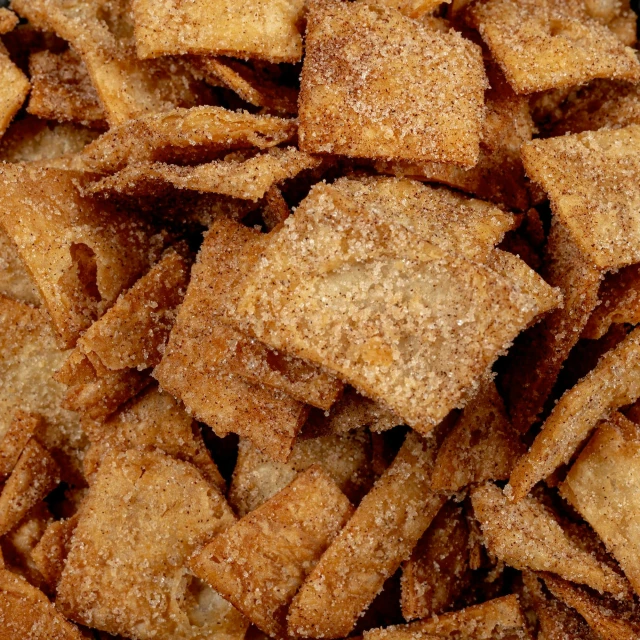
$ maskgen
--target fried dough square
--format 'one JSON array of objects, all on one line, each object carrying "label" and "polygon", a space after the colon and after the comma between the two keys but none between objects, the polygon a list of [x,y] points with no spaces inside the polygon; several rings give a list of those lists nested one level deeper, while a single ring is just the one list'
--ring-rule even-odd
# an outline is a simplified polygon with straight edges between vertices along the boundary
[{"label": "fried dough square", "polygon": [[618,78],[637,82],[640,78],[640,65],[633,49],[624,45],[612,31],[589,12],[589,3],[579,0],[556,2],[552,0],[490,0],[473,5],[468,13],[471,25],[477,28],[517,94],[527,94],[562,87],[584,84],[596,78]]},{"label": "fried dough square", "polygon": [[243,2],[232,0],[196,0],[186,3],[175,0],[164,0],[157,2],[146,0],[132,0],[138,55],[143,58],[182,54],[227,55],[243,59],[255,58],[276,62],[298,62],[302,56],[302,38],[299,29],[304,7],[304,0],[250,0]]},{"label": "fried dough square", "polygon": [[241,611],[258,627],[272,637],[280,637],[285,633],[287,608],[296,592],[332,541],[353,513],[353,507],[331,478],[317,465],[313,465],[273,497],[216,538],[192,559],[189,564],[194,573],[209,584]]},{"label": "fried dough square", "polygon": [[13,63],[7,54],[4,46],[0,42],[0,87],[2,87],[0,94],[0,137],[5,132],[14,116],[19,110],[26,98],[30,88],[29,81],[22,71]]},{"label": "fried dough square", "polygon": [[[238,317],[248,322],[259,339],[274,347],[324,366],[368,396],[387,405],[411,426],[427,433],[455,407],[465,402],[465,395],[510,341],[538,315],[558,303],[551,289],[532,271],[527,279],[513,278],[518,269],[492,269],[441,249],[488,257],[494,241],[503,234],[492,212],[503,214],[489,205],[414,183],[385,178],[365,182],[341,180],[332,185],[318,184],[273,237],[239,293]],[[411,200],[400,197],[415,186],[433,209],[411,207]],[[460,230],[442,214],[450,209],[455,216],[467,211],[475,213]],[[395,198],[383,196],[399,188]]]},{"label": "fried dough square", "polygon": [[301,149],[311,152],[340,154],[355,157],[442,162],[450,162],[468,167],[475,165],[479,156],[479,145],[484,117],[484,91],[487,84],[480,48],[455,32],[443,33],[429,29],[393,10],[364,4],[324,0],[310,3],[307,19],[306,52],[301,78],[299,139]]},{"label": "fried dough square", "polygon": [[203,586],[189,574],[186,564],[189,557],[215,535],[229,527],[235,519],[224,498],[192,465],[172,458],[161,452],[143,452],[131,450],[125,452],[110,452],[105,458],[83,504],[57,591],[56,605],[70,618],[113,634],[121,634],[137,640],[165,637],[184,639],[211,637],[226,633],[235,638],[243,638],[248,624],[230,605],[222,606],[218,603],[219,615],[198,622],[199,609],[220,597]]}]

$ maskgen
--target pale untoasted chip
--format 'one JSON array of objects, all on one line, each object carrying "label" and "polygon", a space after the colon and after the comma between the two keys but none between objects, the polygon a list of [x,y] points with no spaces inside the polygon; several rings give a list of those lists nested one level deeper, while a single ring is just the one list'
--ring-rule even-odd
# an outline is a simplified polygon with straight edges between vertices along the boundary
[{"label": "pale untoasted chip", "polygon": [[231,606],[221,607],[219,618],[199,620],[195,617],[210,601],[220,597],[201,586],[188,574],[186,560],[204,543],[234,522],[234,517],[224,498],[188,463],[176,460],[160,452],[130,452],[112,452],[107,455],[83,504],[57,591],[56,605],[72,619],[109,632],[141,640],[161,636],[185,639],[228,634],[236,638],[243,638],[247,625]]},{"label": "pale untoasted chip", "polygon": [[49,524],[39,541],[32,551],[31,556],[37,568],[44,578],[49,588],[54,592],[61,577],[73,533],[80,515],[76,514],[64,520],[55,521]]},{"label": "pale untoasted chip", "polygon": [[467,523],[462,507],[450,501],[440,511],[415,547],[409,560],[402,564],[402,616],[408,621],[420,618],[426,618],[449,609],[470,581],[469,558],[469,535]]},{"label": "pale untoasted chip", "polygon": [[3,479],[10,475],[24,449],[32,436],[43,431],[45,426],[42,416],[37,414],[29,413],[16,409],[13,419],[4,433],[0,438],[0,479]]},{"label": "pale untoasted chip", "polygon": [[4,46],[0,42],[0,87],[3,87],[0,91],[0,137],[5,132],[14,116],[20,108],[25,100],[30,88],[29,81],[22,71],[13,63],[7,54]]},{"label": "pale untoasted chip", "polygon": [[30,304],[34,306],[40,306],[41,302],[41,297],[29,274],[20,259],[17,248],[11,241],[4,231],[0,227],[0,294],[9,298]]},{"label": "pale untoasted chip", "polygon": [[6,8],[0,8],[0,35],[3,35],[13,30],[18,24],[19,20],[15,13]]},{"label": "pale untoasted chip", "polygon": [[640,226],[637,203],[640,199],[640,125],[632,125],[620,129],[591,132],[534,141],[523,146],[522,151],[524,164],[530,178],[540,184],[548,194],[555,215],[568,230],[581,251],[601,269],[616,269],[640,261],[638,237]]},{"label": "pale untoasted chip", "polygon": [[295,597],[289,611],[288,630],[290,634],[305,637],[343,638],[350,633],[359,617],[367,608],[381,589],[386,578],[390,577],[406,559],[445,501],[445,497],[430,492],[431,473],[437,445],[435,435],[426,440],[411,432],[393,463],[364,498],[353,516],[324,554]]},{"label": "pale untoasted chip", "polygon": [[521,499],[539,481],[551,474],[560,464],[569,462],[570,458],[600,420],[606,417],[609,412],[637,400],[640,396],[640,328],[633,331],[613,349],[602,356],[595,367],[559,400],[527,454],[519,460],[510,478],[510,485],[515,499]]},{"label": "pale untoasted chip", "polygon": [[299,140],[301,149],[311,152],[339,154],[358,157],[422,161],[451,162],[469,167],[477,163],[484,112],[484,92],[486,80],[479,48],[455,32],[442,33],[429,29],[391,9],[328,0],[310,3],[307,19],[306,52],[301,79]]},{"label": "pale untoasted chip", "polygon": [[[550,289],[531,271],[537,282],[534,293],[527,281],[517,281],[484,266],[443,251],[436,243],[452,251],[456,241],[464,251],[488,257],[499,229],[491,207],[407,181],[381,179],[365,182],[342,180],[334,185],[317,184],[280,231],[274,234],[259,263],[243,285],[237,314],[251,325],[258,338],[277,349],[287,351],[328,368],[369,397],[383,402],[415,428],[428,432],[453,409],[511,340],[539,313],[558,303]],[[437,208],[441,202],[455,212],[472,211],[466,230],[455,235]],[[416,208],[409,199],[382,197],[399,187],[400,194],[411,193],[414,184],[422,193],[418,199],[432,204]]]},{"label": "pale untoasted chip", "polygon": [[580,85],[597,78],[616,78],[640,81],[640,65],[632,49],[622,44],[615,34],[591,15],[585,2],[554,2],[550,0],[489,0],[475,5],[467,12],[472,25],[477,28],[517,94],[527,94],[559,87]]},{"label": "pale untoasted chip", "polygon": [[0,639],[5,640],[15,640],[19,638],[31,640],[81,640],[82,637],[77,628],[56,611],[54,606],[40,590],[32,586],[23,578],[5,569],[0,569],[0,619],[2,623],[0,630]]},{"label": "pale untoasted chip", "polygon": [[98,128],[106,128],[106,116],[84,63],[72,50],[56,53],[45,50],[32,53],[29,59],[29,69],[32,87],[27,108],[28,112],[41,118],[62,121],[71,121]]},{"label": "pale untoasted chip", "polygon": [[[419,19],[435,11],[444,2],[442,0],[371,0],[368,4],[396,9],[405,15],[410,18]],[[356,0],[359,2],[364,2],[369,0]],[[443,0],[450,4],[451,0]]]},{"label": "pale untoasted chip", "polygon": [[453,429],[446,437],[437,455],[432,480],[432,489],[440,491],[459,491],[470,484],[484,482],[488,480],[507,480],[517,460],[524,452],[524,447],[507,418],[503,402],[496,389],[495,384],[492,380],[468,404]]},{"label": "pale untoasted chip", "polygon": [[189,562],[191,569],[241,611],[257,626],[271,636],[277,637],[285,633],[287,608],[296,592],[332,541],[353,513],[353,508],[346,497],[321,467],[314,465],[300,475],[272,498],[218,536]]},{"label": "pale untoasted chip", "polygon": [[640,566],[638,562],[640,543],[640,521],[637,516],[640,499],[640,441],[625,434],[613,424],[608,423],[601,426],[571,468],[562,486],[562,494],[592,526],[617,560],[637,593],[640,593]]},{"label": "pale untoasted chip", "polygon": [[189,462],[199,470],[203,476],[222,492],[226,491],[226,485],[204,444],[200,431],[194,421],[169,394],[161,393],[155,387],[145,391],[102,424],[98,433],[92,435],[92,444],[84,456],[84,467],[86,478],[92,479],[107,453],[113,449],[125,451],[129,449],[159,449],[178,459]]},{"label": "pale untoasted chip", "polygon": [[[21,259],[37,284],[62,346],[73,346],[81,333],[114,302],[121,291],[131,285],[148,265],[153,256],[147,228],[124,212],[104,206],[98,206],[94,201],[80,196],[76,182],[82,175],[76,172],[17,164],[0,165],[0,225],[16,246]],[[35,207],[42,213],[38,217],[31,215]]]},{"label": "pale untoasted chip", "polygon": [[569,580],[588,585],[597,590],[623,597],[629,590],[625,580],[611,569],[574,543],[562,528],[554,514],[538,500],[530,496],[517,503],[512,502],[496,485],[488,483],[472,491],[472,501],[475,516],[481,525],[486,545],[490,552],[511,566],[520,570],[549,571]]},{"label": "pale untoasted chip", "polygon": [[240,440],[238,458],[234,471],[228,496],[230,504],[241,517],[254,510],[286,486],[299,474],[315,464],[320,465],[353,503],[357,504],[364,494],[370,489],[374,479],[370,461],[371,447],[368,434],[363,429],[342,435],[329,435],[297,440],[286,463],[274,461],[262,453],[247,440]]}]

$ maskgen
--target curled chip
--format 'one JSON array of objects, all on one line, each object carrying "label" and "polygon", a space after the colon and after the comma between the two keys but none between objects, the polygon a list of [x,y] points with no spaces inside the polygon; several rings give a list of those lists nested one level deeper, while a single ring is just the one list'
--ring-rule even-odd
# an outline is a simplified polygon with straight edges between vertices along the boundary
[{"label": "curled chip", "polygon": [[71,517],[64,520],[55,521],[49,524],[36,545],[31,552],[31,557],[36,567],[43,577],[48,587],[54,592],[60,579],[68,553],[70,542],[79,518],[78,513]]},{"label": "curled chip", "polygon": [[18,111],[22,105],[30,89],[30,85],[29,81],[22,71],[12,62],[4,47],[0,41],[0,136],[5,132],[14,116]]},{"label": "curled chip", "polygon": [[429,29],[393,10],[357,3],[324,0],[310,3],[307,19],[306,50],[301,79],[300,110],[300,148],[309,152],[342,154],[347,156],[416,161],[451,162],[471,168],[478,160],[480,139],[484,117],[484,92],[487,82],[479,48],[455,32],[443,33]]}]

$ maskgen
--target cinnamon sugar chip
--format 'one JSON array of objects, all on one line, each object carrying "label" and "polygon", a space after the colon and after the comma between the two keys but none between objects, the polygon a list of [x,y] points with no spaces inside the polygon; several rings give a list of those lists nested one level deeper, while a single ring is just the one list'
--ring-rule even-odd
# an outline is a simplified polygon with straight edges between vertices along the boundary
[{"label": "cinnamon sugar chip", "polygon": [[21,261],[17,248],[11,241],[11,240],[0,227],[0,295],[36,306],[40,306],[41,302],[41,297],[31,277]]},{"label": "cinnamon sugar chip", "polygon": [[13,30],[18,24],[19,20],[15,13],[6,8],[0,8],[0,35],[3,35]]},{"label": "cinnamon sugar chip", "polygon": [[1,42],[0,43],[0,137],[5,132],[11,121],[22,105],[25,100],[30,88],[29,81],[22,71],[12,62]]},{"label": "cinnamon sugar chip", "polygon": [[372,5],[396,9],[409,18],[420,19],[436,11],[442,4],[451,2],[451,0],[422,0],[356,0],[359,2],[367,2]]},{"label": "cinnamon sugar chip", "polygon": [[13,419],[10,423],[8,428],[0,438],[0,479],[4,479],[10,475],[31,437],[43,431],[44,426],[42,416],[16,409]]},{"label": "cinnamon sugar chip", "polygon": [[82,640],[82,636],[76,627],[65,619],[43,593],[20,576],[8,570],[0,568],[0,619],[3,623],[1,632],[6,640],[21,638],[31,640]]},{"label": "cinnamon sugar chip", "polygon": [[[477,28],[517,94],[527,94],[562,87],[583,84],[597,78],[619,78],[637,82],[640,78],[640,65],[633,49],[624,45],[612,30],[589,10],[589,5],[598,5],[602,3],[587,3],[577,0],[558,2],[551,0],[490,0],[473,5],[467,13],[471,25]],[[618,11],[624,3],[617,3]]]},{"label": "cinnamon sugar chip", "polygon": [[[367,396],[383,402],[415,428],[428,432],[453,409],[511,340],[539,313],[557,304],[556,296],[532,271],[530,281],[515,278],[443,250],[464,252],[470,256],[486,258],[503,231],[504,214],[486,204],[406,181],[382,178],[362,182],[343,179],[333,185],[317,184],[268,245],[260,261],[239,292],[238,316],[250,324],[258,338],[275,347],[328,367]],[[403,195],[418,190],[418,207]],[[462,229],[454,227],[453,220],[464,220]]]},{"label": "cinnamon sugar chip", "polygon": [[430,492],[430,477],[437,446],[435,437],[425,440],[412,431],[407,437],[395,460],[362,501],[353,516],[324,554],[296,595],[291,606],[288,619],[288,633],[296,636],[323,638],[343,638],[351,632],[358,618],[366,609],[380,591],[386,578],[390,577],[409,556],[413,548],[444,503],[446,498]]},{"label": "cinnamon sugar chip", "polygon": [[45,119],[76,122],[101,129],[106,128],[105,113],[84,63],[72,50],[56,53],[46,50],[33,53],[29,59],[29,70],[32,87],[27,109],[29,113]]},{"label": "cinnamon sugar chip", "polygon": [[54,592],[60,579],[68,553],[70,542],[79,518],[78,513],[71,517],[64,520],[55,521],[49,524],[44,533],[31,553],[33,561],[45,580],[48,587]]},{"label": "cinnamon sugar chip", "polygon": [[132,0],[138,55],[143,58],[180,54],[227,55],[243,58],[256,58],[276,62],[296,62],[302,57],[302,39],[299,29],[304,7],[304,0],[247,0],[243,2],[232,0],[197,0],[187,3],[176,0],[164,0],[157,2],[146,0]]},{"label": "cinnamon sugar chip", "polygon": [[475,516],[481,525],[485,543],[490,552],[514,568],[553,572],[569,580],[592,587],[600,592],[608,592],[620,597],[628,594],[628,584],[617,573],[577,545],[562,528],[556,516],[541,502],[530,496],[515,504],[494,484],[488,483],[473,490],[471,495]]},{"label": "cinnamon sugar chip", "polygon": [[322,468],[314,465],[294,479],[290,484],[262,505],[218,536],[190,561],[189,565],[196,575],[208,583],[242,612],[257,626],[269,635],[277,637],[285,633],[287,608],[296,592],[332,541],[353,513],[353,506]]},{"label": "cinnamon sugar chip", "polygon": [[176,109],[165,113],[146,115],[111,129],[84,150],[83,157],[90,169],[102,172],[112,172],[121,169],[126,165],[144,161],[157,162],[202,162],[206,155],[226,150],[254,147],[265,149],[291,140],[296,134],[296,121],[270,116],[253,115],[246,112],[235,112],[219,107],[195,107],[191,109]]},{"label": "cinnamon sugar chip", "polygon": [[116,174],[93,183],[87,187],[87,193],[117,193],[135,196],[156,195],[157,190],[172,186],[178,189],[194,190],[203,193],[216,193],[237,198],[256,201],[263,197],[272,186],[295,176],[303,170],[317,168],[321,160],[291,147],[286,149],[274,148],[265,153],[247,157],[233,155],[207,163],[194,166],[181,166],[162,163],[140,162],[128,165]]},{"label": "cinnamon sugar chip", "polygon": [[529,176],[543,187],[549,196],[555,214],[561,223],[567,227],[581,251],[598,267],[604,269],[616,269],[640,261],[638,205],[640,201],[640,125],[631,125],[621,129],[590,132],[544,140],[537,140],[525,145],[522,150],[525,167]]},{"label": "cinnamon sugar chip", "polygon": [[544,424],[528,453],[519,460],[511,476],[510,483],[515,499],[521,499],[539,481],[544,479],[563,463],[567,463],[580,445],[601,419],[605,418],[610,411],[634,402],[640,397],[640,328],[633,331],[613,349],[601,357],[596,367],[583,378],[561,398]]},{"label": "cinnamon sugar chip", "polygon": [[369,435],[363,429],[343,435],[327,435],[314,438],[297,440],[286,463],[274,461],[260,451],[247,440],[240,440],[238,458],[234,471],[228,496],[229,502],[239,516],[244,516],[257,508],[290,483],[294,478],[314,464],[320,465],[352,502],[357,503],[370,488],[373,481],[373,475],[370,458],[371,448]]},{"label": "cinnamon sugar chip", "polygon": [[396,11],[366,4],[323,0],[310,3],[307,19],[306,52],[301,79],[300,110],[300,147],[309,152],[342,154],[348,156],[416,161],[450,162],[471,168],[477,161],[484,114],[484,90],[487,84],[479,48],[455,32],[443,33],[425,27]]},{"label": "cinnamon sugar chip", "polygon": [[[72,347],[80,334],[113,303],[122,290],[131,285],[147,266],[151,257],[151,246],[147,228],[127,214],[95,203],[79,194],[77,182],[82,176],[77,172],[15,164],[0,165],[0,226],[17,247],[21,259],[37,284],[53,325],[59,334],[61,346]],[[38,217],[32,215],[34,208],[41,212]]]},{"label": "cinnamon sugar chip", "polygon": [[188,463],[176,460],[159,451],[145,452],[131,450],[126,452],[111,452],[105,458],[83,504],[57,591],[56,605],[70,618],[113,634],[122,634],[137,640],[164,637],[194,640],[205,637],[243,638],[248,624],[232,607],[220,602],[220,597],[192,576],[186,566],[188,558],[202,545],[234,522],[234,517],[224,498]]}]

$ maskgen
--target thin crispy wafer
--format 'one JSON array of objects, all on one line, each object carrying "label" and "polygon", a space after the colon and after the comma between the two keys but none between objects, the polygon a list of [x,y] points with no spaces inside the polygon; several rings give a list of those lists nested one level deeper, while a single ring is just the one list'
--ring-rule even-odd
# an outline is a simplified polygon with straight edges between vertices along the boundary
[{"label": "thin crispy wafer", "polygon": [[324,554],[295,597],[290,609],[288,621],[288,632],[296,636],[307,637],[342,638],[351,632],[359,616],[366,610],[382,587],[385,579],[392,575],[408,556],[443,504],[446,499],[430,491],[430,478],[437,445],[435,435],[427,440],[412,431],[408,436],[393,463],[364,498],[353,516]]},{"label": "thin crispy wafer", "polygon": [[20,108],[25,100],[30,88],[29,81],[22,71],[12,62],[8,55],[4,46],[0,42],[0,87],[2,87],[0,94],[0,136],[5,132],[14,116]]},{"label": "thin crispy wafer", "polygon": [[112,452],[107,455],[83,504],[57,591],[56,605],[70,618],[97,628],[141,640],[161,636],[187,639],[226,633],[236,638],[243,638],[247,625],[237,611],[218,602],[219,596],[190,576],[186,566],[187,559],[204,543],[234,522],[234,517],[224,498],[188,463],[176,460],[160,452],[130,452]]},{"label": "thin crispy wafer", "polygon": [[481,524],[485,543],[490,552],[514,568],[553,572],[564,578],[589,586],[599,591],[623,596],[629,591],[626,581],[606,565],[578,546],[563,529],[554,514],[536,498],[528,496],[518,503],[512,502],[499,487],[490,482],[473,490],[471,496],[475,516]]},{"label": "thin crispy wafer", "polygon": [[301,79],[299,140],[301,149],[311,152],[339,154],[358,157],[420,161],[451,162],[470,168],[477,162],[484,114],[484,90],[487,84],[479,48],[455,32],[443,33],[429,29],[393,10],[360,3],[345,3],[331,0],[310,3],[305,44],[306,52]]},{"label": "thin crispy wafer", "polygon": [[10,32],[17,26],[19,21],[18,16],[7,8],[2,7],[4,8],[0,8],[0,36]]},{"label": "thin crispy wafer", "polygon": [[514,499],[523,498],[535,484],[549,475],[561,464],[569,462],[570,458],[600,420],[613,410],[636,401],[640,396],[640,386],[637,381],[640,368],[640,329],[636,329],[613,349],[602,356],[598,362],[597,366],[564,395],[556,405],[527,454],[519,460],[510,478],[510,485]]},{"label": "thin crispy wafer", "polygon": [[477,28],[514,89],[517,93],[526,94],[567,86],[576,86],[597,78],[616,78],[638,81],[640,77],[640,65],[632,49],[624,45],[612,31],[590,14],[587,3],[575,1],[557,3],[550,0],[490,0],[475,4],[466,14],[472,26]]},{"label": "thin crispy wafer", "polygon": [[67,519],[55,521],[49,524],[44,533],[30,554],[37,568],[44,578],[49,588],[54,592],[62,574],[72,536],[80,516],[77,514]]},{"label": "thin crispy wafer", "polygon": [[241,611],[257,626],[270,635],[276,637],[285,633],[287,608],[298,589],[337,534],[353,514],[351,503],[319,465],[314,465],[294,479],[290,484],[262,505],[218,536],[190,561],[189,565],[196,575],[203,579]]},{"label": "thin crispy wafer", "polygon": [[0,295],[36,306],[40,306],[41,302],[41,297],[29,274],[25,268],[21,260],[16,247],[11,241],[4,231],[0,227]]},{"label": "thin crispy wafer", "polygon": [[44,422],[42,416],[20,410],[16,410],[14,414],[13,419],[4,433],[0,438],[0,478],[3,479],[10,475],[31,437],[44,430]]}]

